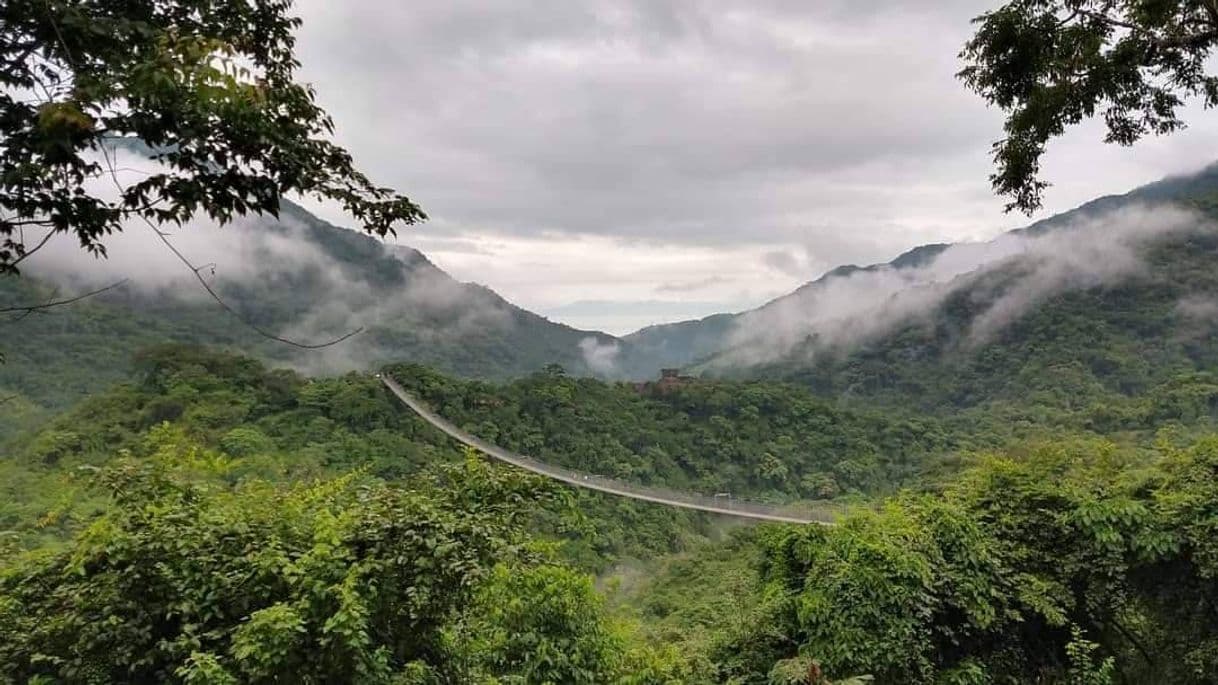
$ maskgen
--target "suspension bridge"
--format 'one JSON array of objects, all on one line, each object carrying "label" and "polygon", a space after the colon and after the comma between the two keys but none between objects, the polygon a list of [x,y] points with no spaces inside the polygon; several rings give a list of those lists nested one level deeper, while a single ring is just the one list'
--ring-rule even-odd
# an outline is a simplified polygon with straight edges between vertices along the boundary
[{"label": "suspension bridge", "polygon": [[642,501],[736,517],[787,523],[833,525],[833,515],[826,513],[811,513],[792,507],[781,507],[736,499],[729,496],[703,495],[641,485],[598,475],[551,465],[489,443],[471,434],[439,415],[401,387],[397,382],[386,374],[379,374],[381,381],[398,399],[428,423],[461,443],[497,460],[572,486]]}]

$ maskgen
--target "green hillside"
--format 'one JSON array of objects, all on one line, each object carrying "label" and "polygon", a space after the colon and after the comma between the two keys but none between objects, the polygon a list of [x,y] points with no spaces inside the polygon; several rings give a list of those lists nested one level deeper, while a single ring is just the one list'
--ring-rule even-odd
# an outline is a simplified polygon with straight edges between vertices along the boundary
[{"label": "green hillside", "polygon": [[[171,342],[205,344],[247,353],[280,364],[324,373],[369,368],[388,361],[416,361],[459,376],[505,378],[528,373],[557,362],[577,373],[589,373],[578,344],[590,335],[605,343],[611,336],[573,329],[514,306],[485,287],[455,281],[414,249],[388,246],[364,234],[331,226],[293,205],[285,205],[281,221],[261,220],[251,226],[228,226],[225,241],[250,241],[260,262],[252,274],[227,277],[224,263],[219,265],[214,287],[245,319],[266,330],[307,342],[325,341],[362,327],[360,335],[324,350],[303,350],[266,339],[244,326],[212,301],[188,275],[170,285],[144,286],[138,269],[124,286],[70,306],[49,309],[6,322],[0,349],[9,362],[0,366],[0,397],[15,393],[33,405],[60,408],[128,376],[132,354],[149,345]],[[0,308],[43,302],[92,289],[60,274],[55,285],[34,266],[21,277],[0,278]],[[313,261],[293,261],[273,251],[288,243]]]},{"label": "green hillside", "polygon": [[[768,359],[755,370],[741,369],[755,364],[739,362],[732,347],[748,344],[748,335],[738,335],[759,325],[816,308],[817,296],[863,274],[907,274],[930,265],[953,245],[935,244],[913,248],[887,263],[865,266],[843,265],[783,296],[751,311],[711,316],[701,320],[653,326],[624,337],[631,345],[623,356],[626,364],[645,369],[656,359],[668,366],[689,366],[738,376],[779,377],[808,382],[808,359],[820,356],[814,342],[783,348],[780,359]],[[1193,209],[1210,218],[1218,215],[1218,164],[1192,175],[1164,179],[1121,195],[1107,196],[1012,232],[1008,236],[1042,236],[1069,229],[1078,222],[1094,221],[1129,208],[1174,205]],[[1160,319],[1170,318],[1176,302],[1165,302],[1170,295],[1217,294],[1211,281],[1190,282],[1186,273],[1203,272],[1214,257],[1207,240],[1189,235],[1182,240],[1160,242],[1147,254],[1152,278],[1129,286],[1134,291],[1146,286],[1157,291],[1161,306]],[[984,311],[984,302],[968,305],[965,300],[987,297],[986,291],[1001,287],[1002,273],[985,276],[979,273],[953,284],[958,290],[927,327],[947,329],[934,334],[940,338],[960,333],[965,322],[959,321],[962,306]],[[1122,308],[1126,303],[1101,298],[1090,303],[1099,318],[1122,316],[1118,311],[1107,311],[1105,307]],[[900,346],[882,339],[866,341],[868,347]],[[830,393],[847,386],[813,385]],[[1057,299],[1050,299],[1041,306],[1051,309],[1059,305]],[[910,335],[906,329],[890,333],[898,339]],[[849,356],[851,349],[837,350],[837,356]],[[871,378],[871,384],[883,384],[882,380]],[[805,337],[815,335],[818,331],[808,330]],[[857,363],[844,360],[843,367]],[[872,353],[864,351],[860,360]],[[846,320],[832,325],[850,324]],[[1009,267],[997,265],[999,271]]]},{"label": "green hillside", "polygon": [[963,434],[949,435],[937,421],[898,418],[857,408],[844,410],[796,386],[772,383],[691,380],[668,390],[573,377],[551,370],[502,385],[455,381],[418,366],[394,365],[386,370],[444,416],[485,439],[551,463],[598,474],[703,493],[723,492],[777,502],[879,493],[914,481],[931,458],[967,443]]},{"label": "green hillside", "polygon": [[[609,615],[589,576],[573,567],[560,546],[578,532],[590,563],[621,551],[615,545],[650,546],[640,521],[674,540],[695,528],[688,520],[623,510],[615,525],[589,526],[569,495],[535,478],[464,457],[441,435],[402,409],[369,374],[313,380],[242,357],[175,345],[139,356],[133,381],[94,395],[41,428],[10,439],[0,462],[0,682],[264,682],[295,672],[325,673],[327,682],[347,682],[355,671],[371,682],[484,682],[534,676],[557,682],[605,682],[652,671],[656,682],[684,680],[682,663],[671,651],[643,642],[633,627]],[[626,540],[607,537],[628,530]]]},{"label": "green hillside", "polygon": [[[870,672],[897,683],[961,670],[1021,680],[1032,674],[1118,667],[1134,681],[1208,682],[1212,618],[1196,604],[1212,596],[1213,438],[1191,438],[1211,430],[1218,407],[1197,376],[1187,374],[1130,396],[1099,387],[1094,407],[1108,407],[1114,423],[1028,404],[1022,433],[996,429],[1006,418],[993,407],[975,409],[967,421],[840,406],[789,383],[693,380],[667,390],[572,377],[552,368],[506,384],[459,380],[413,364],[388,369],[452,420],[481,435],[556,463],[674,488],[721,490],[767,499],[833,498],[847,521],[838,529],[774,525],[738,528],[728,520],[539,483],[511,469],[465,461],[450,440],[403,408],[370,374],[313,379],[242,356],[170,345],[137,356],[131,381],[94,395],[46,423],[11,436],[0,460],[0,526],[11,561],[0,562],[1,674],[59,673],[31,655],[50,653],[79,669],[133,663],[150,619],[135,606],[171,606],[172,597],[223,597],[214,612],[187,613],[224,668],[255,668],[242,660],[242,616],[279,605],[309,607],[277,618],[316,629],[343,613],[327,602],[343,587],[360,589],[358,606],[395,615],[427,607],[435,621],[410,633],[426,640],[459,638],[437,653],[413,642],[401,655],[430,669],[515,669],[499,649],[535,656],[538,642],[582,640],[576,667],[560,659],[549,666],[648,676],[631,682],[764,682],[815,657],[836,679]],[[151,629],[169,643],[147,648],[149,669],[194,667],[175,641],[191,639],[189,629],[170,622]],[[528,646],[465,641],[481,629],[512,635],[533,621]],[[115,616],[88,642],[68,623],[92,611]],[[355,569],[395,568],[381,586]],[[331,655],[312,667],[309,654],[291,652],[302,668],[325,668]],[[396,622],[374,632],[376,640],[393,639]],[[596,572],[609,604],[593,589],[587,572]],[[312,592],[291,580],[304,573],[317,584]],[[257,578],[257,593],[229,578]],[[1142,650],[1169,655],[1149,662]],[[148,596],[148,582],[167,594]]]},{"label": "green hillside", "polygon": [[[939,413],[1002,406],[1040,407],[1058,412],[1093,412],[1095,421],[1113,427],[1133,420],[1131,416],[1113,416],[1112,402],[1151,398],[1166,393],[1208,392],[1218,365],[1213,303],[1218,302],[1218,234],[1208,229],[1155,241],[1139,253],[1142,269],[1113,283],[1049,293],[980,343],[969,333],[1002,297],[1036,279],[1036,271],[1017,259],[991,271],[968,275],[936,308],[921,317],[851,348],[832,347],[810,338],[782,358],[741,372],[753,377],[786,380],[847,401]],[[1163,390],[1172,379],[1192,389]]]},{"label": "green hillside", "polygon": [[[462,377],[501,379],[522,376],[556,362],[575,375],[592,375],[579,346],[587,337],[619,346],[614,374],[636,379],[653,378],[660,368],[688,366],[724,376],[789,379],[830,397],[889,398],[899,405],[912,393],[923,406],[967,406],[1030,391],[1013,380],[1043,344],[1086,353],[1037,357],[1025,374],[1036,376],[1035,364],[1078,367],[1071,374],[1110,388],[1137,383],[1144,388],[1180,371],[1206,368],[1205,312],[1178,308],[1181,301],[1201,306],[1214,289],[1209,267],[1215,255],[1212,239],[1197,235],[1156,244],[1145,255],[1149,268],[1126,282],[1054,295],[988,345],[966,349],[959,344],[976,314],[1018,279],[1010,264],[960,278],[933,317],[850,346],[827,349],[813,337],[759,363],[740,363],[732,355],[738,332],[753,318],[797,313],[821,291],[861,275],[923,269],[952,246],[937,244],[912,249],[886,265],[844,266],[756,310],[676,324],[652,326],[618,340],[601,333],[576,330],[518,308],[484,287],[455,281],[414,249],[389,246],[365,235],[332,226],[289,203],[280,220],[228,227],[230,241],[252,245],[258,268],[239,275],[220,264],[213,285],[250,323],[307,342],[324,341],[363,327],[358,336],[326,350],[301,350],[262,338],[217,306],[188,278],[146,287],[137,271],[124,286],[73,305],[10,318],[0,347],[10,362],[0,367],[0,392],[24,412],[61,407],[127,376],[133,351],[168,341],[218,346],[318,374],[372,368],[382,363],[410,361]],[[1121,196],[1107,197],[1015,233],[1036,236],[1067,229],[1071,222],[1144,203],[1177,202],[1211,213],[1218,183],[1218,167],[1196,175],[1162,181]],[[40,274],[36,264],[24,276],[0,279],[0,307],[45,301],[90,289],[77,275]],[[1083,328],[1091,338],[1061,340],[1058,332]],[[309,258],[295,261],[276,251],[290,244]],[[1152,371],[1138,371],[1135,356],[1154,360]],[[1062,386],[1058,391],[1077,396],[1077,389]]]},{"label": "green hillside", "polygon": [[[973,172],[993,134],[991,188],[1008,209],[1039,213],[1049,182],[1098,184],[1156,169],[1199,169],[1208,133],[1194,105],[1218,106],[1218,1],[1004,0],[970,22],[965,3],[398,3],[294,2],[290,0],[9,0],[0,6],[0,548],[0,685],[1218,685],[1218,164],[1094,201],[984,240],[916,245],[887,262],[804,272],[826,255],[861,254],[902,234],[992,235],[960,223],[996,208]],[[563,326],[439,267],[524,286],[556,316],[611,321],[715,309],[674,295],[737,301],[774,289],[765,274],[815,278],[760,306],[613,335]],[[1088,155],[1041,166],[1054,140],[1091,118],[1118,147],[1167,136],[1135,158]],[[346,216],[359,231],[331,225],[285,196]],[[397,233],[445,248],[440,262],[396,242]],[[953,78],[984,102],[955,97]]]}]

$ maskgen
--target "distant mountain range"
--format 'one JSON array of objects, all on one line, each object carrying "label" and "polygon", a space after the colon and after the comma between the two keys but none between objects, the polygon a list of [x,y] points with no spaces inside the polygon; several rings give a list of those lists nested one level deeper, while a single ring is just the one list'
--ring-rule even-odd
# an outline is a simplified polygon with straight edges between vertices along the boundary
[{"label": "distant mountain range", "polygon": [[[522,375],[556,362],[572,373],[624,378],[652,377],[663,367],[686,367],[700,373],[795,380],[832,394],[880,393],[912,378],[959,372],[965,359],[989,359],[993,345],[1010,345],[1010,336],[1049,335],[1028,330],[1027,317],[1047,321],[1050,333],[1065,317],[1083,328],[1122,330],[1117,337],[1159,340],[1164,348],[1199,333],[1178,333],[1183,325],[1206,325],[1216,254],[1210,234],[1198,231],[1218,205],[1218,166],[1195,175],[1165,180],[1120,196],[1106,197],[983,244],[920,246],[883,265],[843,266],[755,310],[649,327],[622,337],[571,328],[515,306],[484,286],[458,282],[413,249],[387,245],[364,234],[334,226],[289,203],[279,219],[255,218],[229,228],[222,244],[232,252],[220,261],[213,285],[248,321],[292,339],[319,341],[362,327],[360,335],[324,350],[301,350],[260,337],[206,298],[185,269],[175,280],[144,283],[136,272],[130,284],[86,301],[4,324],[0,389],[44,406],[61,406],[98,387],[129,375],[137,350],[164,342],[192,342],[234,349],[315,372],[334,372],[402,361],[423,363],[455,375],[496,379]],[[37,301],[88,287],[71,273],[33,270],[22,277],[0,279],[0,306]],[[1187,367],[1190,353],[1176,351],[1160,358]],[[1120,319],[1129,306],[1154,313],[1147,318]],[[1162,208],[1166,203],[1192,207],[1196,215]],[[1015,373],[1015,367],[996,367],[994,373]],[[1015,308],[1015,294],[1028,301]]]}]

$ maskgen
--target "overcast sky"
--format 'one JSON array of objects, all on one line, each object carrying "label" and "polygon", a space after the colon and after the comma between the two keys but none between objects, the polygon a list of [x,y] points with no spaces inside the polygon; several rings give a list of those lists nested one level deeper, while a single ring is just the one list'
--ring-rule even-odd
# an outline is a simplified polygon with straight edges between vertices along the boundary
[{"label": "overcast sky", "polygon": [[[314,85],[337,126],[337,137],[377,182],[400,189],[422,205],[433,220],[401,234],[400,242],[419,248],[455,277],[486,284],[516,303],[573,325],[622,333],[652,323],[756,306],[840,264],[885,261],[918,244],[988,238],[1029,220],[1004,213],[988,185],[990,143],[1001,136],[1001,118],[953,78],[971,18],[998,3],[961,0],[551,0],[299,0],[301,77]],[[1209,163],[1218,142],[1218,116],[1201,114],[1184,133],[1125,149],[1102,145],[1099,127],[1086,126],[1053,145],[1045,166],[1048,213]],[[341,215],[322,207],[325,218],[350,226]]]}]

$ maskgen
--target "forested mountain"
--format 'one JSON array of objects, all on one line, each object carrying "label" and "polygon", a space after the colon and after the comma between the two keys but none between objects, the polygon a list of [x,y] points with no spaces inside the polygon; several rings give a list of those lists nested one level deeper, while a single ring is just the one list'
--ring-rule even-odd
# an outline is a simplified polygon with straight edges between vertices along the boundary
[{"label": "forested mountain", "polygon": [[[866,314],[886,323],[844,338],[811,333],[777,355],[759,360],[743,372],[751,377],[786,379],[827,395],[931,411],[1028,402],[1028,398],[1068,412],[1119,396],[1140,397],[1169,380],[1190,374],[1208,384],[1211,373],[1218,371],[1218,347],[1215,343],[1218,303],[1218,235],[1213,228],[1214,202],[1218,194],[1218,170],[1211,168],[1199,176],[1156,184],[1121,198],[1106,198],[1049,222],[1041,222],[1017,234],[1032,247],[920,291],[922,302],[902,307],[910,295],[900,292]],[[1137,203],[1165,198],[1191,208],[1189,215],[1154,205],[1142,210]],[[846,320],[836,322],[846,328],[858,322]],[[742,372],[721,366],[729,375]]]},{"label": "forested mountain", "polygon": [[797,386],[775,383],[686,380],[675,386],[638,385],[572,377],[551,369],[504,385],[450,379],[417,365],[392,365],[386,371],[445,416],[487,440],[550,463],[617,478],[702,493],[726,492],[771,502],[828,499],[847,494],[875,494],[915,481],[933,457],[970,443],[970,435],[949,433],[940,422],[901,418],[857,408],[842,409]]},{"label": "forested mountain", "polygon": [[[280,220],[250,219],[225,228],[225,249],[204,272],[218,293],[247,320],[267,331],[306,343],[324,342],[361,328],[359,335],[326,349],[304,350],[266,339],[221,309],[190,276],[189,269],[174,262],[164,275],[150,267],[168,255],[154,242],[160,260],[123,259],[122,245],[113,250],[112,263],[101,263],[115,280],[128,279],[119,287],[75,304],[17,316],[4,323],[0,349],[9,362],[0,366],[0,393],[17,393],[36,405],[61,407],[128,376],[133,352],[158,343],[183,342],[212,345],[253,354],[266,360],[316,372],[364,369],[389,361],[414,361],[466,377],[503,378],[525,374],[556,362],[577,373],[590,373],[579,344],[590,337],[604,344],[613,339],[604,334],[573,329],[514,306],[484,286],[457,282],[415,249],[385,244],[371,237],[327,224],[295,205],[285,204]],[[103,276],[83,277],[70,265],[32,263],[22,276],[0,278],[0,306],[18,306],[60,299],[104,285]],[[191,230],[217,230],[191,226],[181,231],[185,240]]]},{"label": "forested mountain", "polygon": [[[1208,368],[1207,325],[1215,319],[1212,234],[1196,230],[1212,212],[1218,188],[1218,166],[1195,175],[1165,180],[1120,196],[1107,197],[983,244],[922,245],[881,266],[843,266],[756,310],[646,328],[617,340],[603,333],[575,330],[516,307],[485,287],[455,281],[414,249],[386,245],[370,237],[332,226],[294,205],[286,204],[280,220],[253,220],[226,228],[234,246],[206,276],[243,317],[268,331],[306,342],[324,341],[362,328],[352,339],[322,350],[302,350],[268,340],[239,323],[206,296],[183,266],[168,274],[145,274],[138,264],[112,273],[129,281],[95,298],[6,322],[3,352],[11,362],[0,367],[0,389],[37,406],[67,406],[76,398],[126,376],[132,351],[161,342],[186,342],[221,346],[315,373],[367,368],[389,361],[414,361],[460,376],[492,379],[515,378],[556,362],[573,374],[647,379],[664,367],[689,367],[701,374],[792,380],[833,398],[888,396],[898,402],[908,395],[966,406],[1029,390],[1008,380],[1037,374],[1035,364],[1070,367],[1080,383],[1144,387],[1180,370]],[[102,285],[67,265],[34,263],[24,276],[0,280],[0,305],[11,306],[68,296]],[[592,369],[581,345],[590,339],[617,354]],[[1027,361],[1028,354],[1050,342],[1069,353]],[[1166,375],[1133,368],[1149,354]],[[1061,338],[1066,329],[1087,331],[1087,338]],[[1165,204],[1195,209],[1195,218]]]},{"label": "forested mountain", "polygon": [[[419,252],[375,240],[428,219],[422,204],[360,171],[357,154],[419,189],[456,226],[490,225],[598,240],[703,238],[712,250],[744,221],[765,229],[882,208],[927,190],[947,193],[980,122],[934,85],[944,66],[1007,115],[991,184],[1018,209],[1040,208],[1044,146],[1087,113],[1102,112],[1110,143],[1177,131],[1189,98],[1218,106],[1218,79],[1206,73],[1218,41],[1214,2],[1010,1],[976,19],[977,35],[938,58],[905,48],[878,71],[874,46],[917,30],[946,40],[965,15],[892,8],[807,13],[585,8],[563,13],[373,9],[375,27],[363,15],[269,2],[7,0],[0,16],[0,478],[0,685],[77,683],[460,685],[1118,685],[1218,683],[1218,165],[1090,204],[983,243],[921,245],[884,265],[844,266],[754,310],[647,328],[622,338],[562,326],[514,306],[485,287],[457,282]],[[636,484],[768,503],[816,516],[757,522],[744,507],[669,508],[684,498],[643,496],[648,487],[604,488],[601,475]],[[312,76],[350,80],[344,150],[320,94],[299,78],[306,63]],[[339,207],[369,235],[334,227],[279,198],[287,194]],[[344,49],[371,27],[414,51]],[[297,10],[335,32],[302,32]],[[559,480],[534,461],[578,469]],[[530,456],[523,468],[487,442]],[[399,87],[397,102],[367,88]]]},{"label": "forested mountain", "polygon": [[[464,459],[451,441],[396,403],[368,369],[388,347],[328,347],[312,368],[299,351],[264,340],[206,301],[137,286],[11,323],[30,336],[5,340],[8,399],[0,416],[0,549],[12,552],[0,575],[0,679],[133,668],[150,679],[200,680],[202,673],[342,672],[355,660],[415,674],[414,682],[520,676],[521,682],[804,683],[821,667],[837,683],[868,673],[886,682],[1056,682],[1079,674],[1085,683],[1209,682],[1215,673],[1213,509],[1218,386],[1216,234],[1206,227],[1206,179],[1199,177],[1161,191],[1191,193],[1194,212],[1108,201],[982,247],[925,246],[887,266],[841,269],[774,306],[782,318],[801,325],[835,322],[830,334],[767,326],[766,355],[741,344],[707,357],[699,375],[651,385],[589,378],[577,355],[584,335],[517,311],[485,289],[455,284],[422,257],[291,215],[251,250],[265,275],[216,285],[258,325],[301,337],[336,335],[362,318],[366,339],[390,347],[395,325],[412,325],[414,357],[436,350],[444,359],[382,367],[445,416],[479,436],[549,462],[650,484],[821,507],[841,513],[841,525],[825,531],[786,526],[738,527],[717,517],[546,485],[511,470]],[[545,336],[551,346],[478,358],[511,338],[479,339],[483,319],[504,312],[520,317],[508,331]],[[661,327],[619,345],[620,360],[674,361]],[[730,315],[680,330],[685,344],[708,350],[737,324]],[[275,239],[326,248],[280,268]],[[821,319],[804,315],[805,300],[867,304]],[[21,280],[8,296],[47,297],[37,282]],[[384,291],[452,295],[383,303]],[[321,637],[348,623],[349,644]],[[346,363],[366,368],[343,375],[319,373]],[[338,290],[337,307],[309,308]],[[264,360],[196,346],[249,350]],[[474,331],[453,325],[462,306]],[[455,370],[466,350],[479,364]]]},{"label": "forested mountain", "polygon": [[[290,205],[279,221],[237,225],[209,283],[251,323],[309,343],[365,328],[345,343],[311,352],[268,340],[227,314],[194,285],[139,271],[123,286],[69,306],[10,314],[0,377],[0,548],[12,561],[0,562],[0,680],[89,671],[104,680],[126,669],[148,679],[192,681],[364,668],[415,674],[403,682],[471,681],[803,683],[822,666],[836,683],[867,673],[887,682],[1055,681],[1078,674],[1082,682],[1209,682],[1218,670],[1213,623],[1215,426],[1218,420],[1218,233],[1211,228],[1218,168],[1097,202],[981,245],[923,245],[882,266],[843,267],[753,312],[645,329],[623,339],[564,327],[515,307],[484,287],[455,282],[420,254],[328,225]],[[474,460],[394,401],[371,372],[389,372],[443,415],[479,436],[551,463],[648,484],[823,508],[843,516],[837,528],[739,527],[721,518],[554,486]],[[56,299],[98,286],[62,268],[3,280],[3,306]],[[682,364],[689,374],[663,385],[591,378],[586,339],[617,352],[610,375],[641,377]]]},{"label": "forested mountain", "polygon": [[810,387],[823,394],[928,411],[954,411],[988,404],[1038,401],[1059,410],[1076,410],[1108,398],[1112,392],[1125,397],[1140,396],[1172,378],[1187,374],[1208,380],[1218,368],[1218,349],[1214,337],[1218,276],[1213,267],[1218,259],[1218,235],[1199,233],[1147,247],[1144,269],[1117,282],[1036,295],[1038,299],[980,340],[975,332],[1004,301],[1021,296],[1037,280],[1036,269],[1017,261],[986,273],[969,276],[967,286],[956,289],[932,309],[848,350],[810,337],[783,357],[757,365],[747,371],[751,377],[784,379]]},{"label": "forested mountain", "polygon": [[[693,364],[699,368],[734,369],[783,360],[797,364],[806,354],[803,343],[811,336],[834,338],[831,328],[856,325],[855,319],[877,316],[877,310],[904,290],[922,289],[933,284],[944,290],[966,289],[970,282],[955,279],[971,273],[978,275],[1006,267],[1006,262],[1034,247],[1034,239],[1083,228],[1083,243],[1128,238],[1116,230],[1107,235],[1101,224],[1124,222],[1124,213],[1166,206],[1188,206],[1211,218],[1218,195],[1218,165],[1189,176],[1168,178],[1121,195],[1107,196],[1017,230],[984,244],[938,244],[917,246],[888,262],[864,267],[843,265],[790,293],[747,312],[720,314],[695,321],[655,325],[623,337],[632,344],[627,354],[658,358],[673,367]],[[1146,243],[1161,244],[1180,238],[1179,231]],[[849,342],[882,336],[849,335]],[[777,335],[754,335],[775,327],[781,330]],[[1153,224],[1155,219],[1143,216],[1142,223]],[[1149,225],[1146,233],[1155,234],[1156,227]],[[1063,251],[1080,247],[1062,244]]]},{"label": "forested mountain", "polygon": [[1133,395],[1180,373],[1218,371],[1218,352],[1212,343],[1218,305],[1218,285],[1213,268],[1218,250],[1213,224],[1218,204],[1218,165],[1191,176],[1168,179],[1119,196],[1106,197],[983,244],[929,245],[914,249],[883,265],[840,267],[788,295],[749,312],[645,329],[625,338],[636,344],[628,352],[661,352],[666,362],[713,376],[779,379],[799,383],[835,400],[887,400],[891,406],[957,409],[1039,393],[1055,394],[1075,407],[1091,401],[1100,387]]}]

